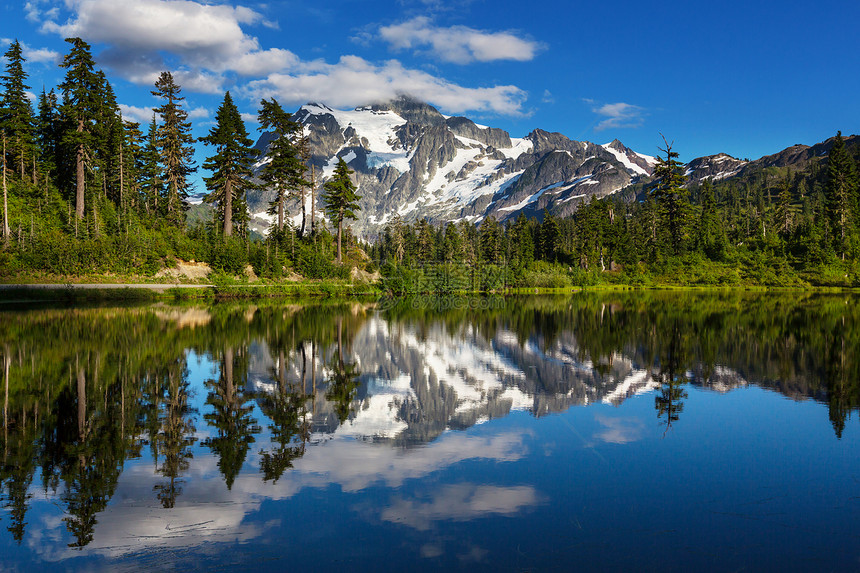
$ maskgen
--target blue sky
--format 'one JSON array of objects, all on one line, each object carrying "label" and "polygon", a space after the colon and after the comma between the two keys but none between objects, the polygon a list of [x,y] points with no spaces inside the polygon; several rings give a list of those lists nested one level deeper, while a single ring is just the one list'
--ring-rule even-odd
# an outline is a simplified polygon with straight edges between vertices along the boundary
[{"label": "blue sky", "polygon": [[617,138],[636,151],[655,155],[663,132],[684,160],[721,152],[748,159],[775,152],[795,143],[814,144],[842,130],[845,134],[860,132],[860,50],[856,42],[860,3],[847,1],[761,2],[611,2],[472,0],[330,0],[277,2],[180,0],[2,0],[0,32],[3,52],[15,37],[25,45],[32,92],[56,86],[64,72],[56,66],[68,49],[62,38],[78,35],[93,45],[93,52],[114,86],[126,117],[145,121],[156,102],[149,92],[159,72],[170,69],[183,87],[197,136],[206,134],[225,90],[230,90],[256,137],[253,120],[260,97],[275,97],[289,110],[311,100],[338,108],[352,108],[407,92],[431,103],[447,114],[465,115],[481,123],[500,127],[520,138],[536,127],[601,144]]}]

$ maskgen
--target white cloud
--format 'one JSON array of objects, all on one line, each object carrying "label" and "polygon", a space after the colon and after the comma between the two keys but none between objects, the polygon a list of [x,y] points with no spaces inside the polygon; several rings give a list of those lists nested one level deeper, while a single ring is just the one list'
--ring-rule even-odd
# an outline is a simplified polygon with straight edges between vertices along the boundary
[{"label": "white cloud", "polygon": [[[311,101],[321,101],[334,106],[354,106],[388,100],[404,94],[425,100],[450,113],[473,111],[522,116],[527,93],[515,86],[464,87],[427,72],[406,68],[396,60],[374,64],[356,56],[343,56],[336,64],[319,60],[303,61],[288,49],[263,49],[257,39],[242,31],[242,25],[267,23],[262,13],[248,8],[186,0],[65,0],[71,15],[65,22],[55,17],[43,21],[42,30],[68,37],[78,36],[95,45],[106,46],[97,54],[100,63],[133,83],[151,86],[163,70],[171,70],[176,81],[186,92],[222,94],[236,75],[257,79],[242,89],[232,88],[256,102],[262,97],[275,97],[284,104],[301,104]],[[508,33],[490,34],[467,28],[434,28],[427,23],[423,27],[431,44],[440,42],[443,36],[462,37],[446,57],[469,60],[526,59],[533,57],[537,44],[520,39]],[[425,20],[416,19],[404,24],[416,26]]]},{"label": "white cloud", "polygon": [[[454,1],[446,0],[417,0],[417,2],[423,5],[423,9],[430,12],[440,12],[461,11],[475,1],[473,0],[458,0]],[[399,3],[412,9],[416,3],[416,0],[399,0]]]},{"label": "white cloud", "polygon": [[200,119],[207,118],[211,115],[208,109],[204,107],[197,107],[188,110],[188,119]]},{"label": "white cloud", "polygon": [[123,119],[137,122],[143,125],[149,125],[152,119],[154,111],[152,107],[144,107],[132,106],[124,104],[119,104],[120,111]]},{"label": "white cloud", "polygon": [[522,106],[526,98],[526,93],[515,86],[496,86],[485,88],[471,88],[458,85],[423,71],[404,68],[400,62],[393,60],[376,65],[356,56],[343,56],[336,65],[318,61],[303,64],[294,74],[272,74],[267,79],[250,82],[246,94],[257,101],[262,97],[275,97],[285,104],[301,104],[310,101],[321,101],[336,107],[349,107],[388,100],[404,94],[427,101],[450,113],[462,113],[468,111],[482,111],[510,115],[522,115]]},{"label": "white cloud", "polygon": [[520,38],[510,32],[487,32],[463,26],[443,27],[434,26],[430,18],[424,17],[417,17],[402,23],[381,27],[379,31],[381,38],[389,43],[395,50],[410,49],[420,50],[426,48],[434,55],[444,61],[461,64],[502,60],[531,61],[542,47],[540,43]]},{"label": "white cloud", "polygon": [[593,112],[605,118],[597,124],[594,130],[599,131],[611,128],[633,128],[641,126],[644,120],[644,109],[638,106],[626,103],[620,102],[619,103],[607,104],[591,109]]},{"label": "white cloud", "polygon": [[[25,63],[44,63],[59,64],[63,57],[58,52],[44,48],[34,48],[23,42],[19,41]],[[5,45],[10,45],[15,39],[5,38],[0,38],[0,44]]]},{"label": "white cloud", "polygon": [[38,48],[38,49],[27,46],[22,53],[28,62],[39,63],[46,63],[57,64],[62,61],[62,57],[60,53],[46,48]]},{"label": "white cloud", "polygon": [[[146,126],[151,122],[154,112],[153,107],[147,106],[142,107],[123,104],[119,104],[120,111],[124,119],[134,121]],[[189,119],[201,119],[210,117],[210,111],[206,108],[201,106],[187,110]],[[159,119],[158,114],[155,114],[157,119]]]},{"label": "white cloud", "polygon": [[160,71],[168,67],[161,54],[168,53],[179,57],[182,64],[179,72],[185,75],[183,87],[196,91],[215,93],[223,91],[224,73],[231,72],[246,76],[259,76],[283,69],[298,62],[296,56],[287,50],[279,49],[262,50],[257,39],[244,33],[240,25],[265,22],[263,15],[249,8],[202,4],[189,0],[66,0],[74,15],[62,24],[54,18],[44,21],[42,29],[66,37],[79,36],[92,43],[109,45],[99,56],[106,64],[131,81],[144,84],[153,82]]},{"label": "white cloud", "polygon": [[55,6],[47,10],[42,10],[41,5],[44,4],[49,3],[49,0],[30,0],[24,3],[24,9],[27,21],[38,23],[47,20],[53,20],[59,15],[59,7]]}]

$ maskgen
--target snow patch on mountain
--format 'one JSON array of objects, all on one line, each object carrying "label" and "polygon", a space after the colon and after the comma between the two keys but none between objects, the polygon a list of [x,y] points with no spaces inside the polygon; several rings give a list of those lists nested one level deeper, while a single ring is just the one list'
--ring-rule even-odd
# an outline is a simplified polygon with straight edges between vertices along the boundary
[{"label": "snow patch on mountain", "polygon": [[[464,117],[446,117],[427,104],[406,97],[391,102],[350,110],[336,110],[319,103],[305,105],[296,113],[296,119],[302,123],[311,143],[311,161],[324,182],[332,176],[340,155],[354,172],[353,181],[359,189],[361,211],[351,226],[358,235],[375,235],[398,214],[407,222],[425,218],[435,225],[457,220],[477,223],[492,215],[500,220],[515,217],[518,211],[546,209],[558,216],[566,216],[576,211],[577,203],[568,202],[586,196],[603,197],[629,185],[632,179],[649,174],[655,158],[633,152],[616,140],[604,146],[571,140],[562,134],[536,130],[521,138],[512,138],[502,130],[477,124]],[[249,203],[256,212],[272,199],[273,190],[249,193]],[[262,151],[273,136],[264,133],[257,146]],[[264,159],[254,165],[258,172],[266,164]],[[294,214],[297,201],[293,202],[288,209]]]},{"label": "snow patch on mountain", "polygon": [[[639,175],[649,175],[649,172],[641,166],[631,161],[627,154],[615,148],[612,143],[602,144],[602,147],[614,155],[617,160],[629,170]],[[657,163],[655,159],[637,153],[639,157],[651,159],[655,163]]]}]

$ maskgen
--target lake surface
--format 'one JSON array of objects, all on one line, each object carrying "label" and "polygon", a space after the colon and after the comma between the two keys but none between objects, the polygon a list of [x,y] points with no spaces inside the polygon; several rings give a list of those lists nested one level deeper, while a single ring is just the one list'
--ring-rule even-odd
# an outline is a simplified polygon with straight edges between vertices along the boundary
[{"label": "lake surface", "polygon": [[410,570],[611,571],[860,570],[860,308],[855,295],[656,293],[579,294],[571,297],[455,298],[316,304],[98,307],[0,306],[0,397],[3,403],[0,485],[0,569],[5,571],[234,570],[277,571]]}]

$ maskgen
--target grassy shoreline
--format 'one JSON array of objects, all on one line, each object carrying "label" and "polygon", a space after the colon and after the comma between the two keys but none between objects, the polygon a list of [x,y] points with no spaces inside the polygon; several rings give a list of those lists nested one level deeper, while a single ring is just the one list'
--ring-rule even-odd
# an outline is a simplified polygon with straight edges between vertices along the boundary
[{"label": "grassy shoreline", "polygon": [[103,283],[103,287],[96,283],[0,283],[0,302],[68,302],[206,300],[254,299],[273,298],[315,298],[377,296],[382,292],[372,285],[334,281],[269,284],[179,284],[172,286],[161,283]]},{"label": "grassy shoreline", "polygon": [[[131,302],[184,301],[248,300],[281,298],[286,299],[306,298],[310,299],[376,297],[388,294],[378,285],[329,280],[325,281],[250,284],[246,283],[222,284],[179,284],[172,286],[161,283],[37,283],[0,283],[0,303],[53,302],[90,302],[127,301]],[[632,285],[606,284],[602,285],[560,287],[522,287],[485,291],[429,292],[401,294],[392,296],[436,295],[450,296],[493,295],[509,296],[524,295],[566,295],[587,292],[670,291],[723,292],[814,292],[821,293],[860,292],[856,287],[799,286],[780,287],[753,285],[695,285]]]}]

